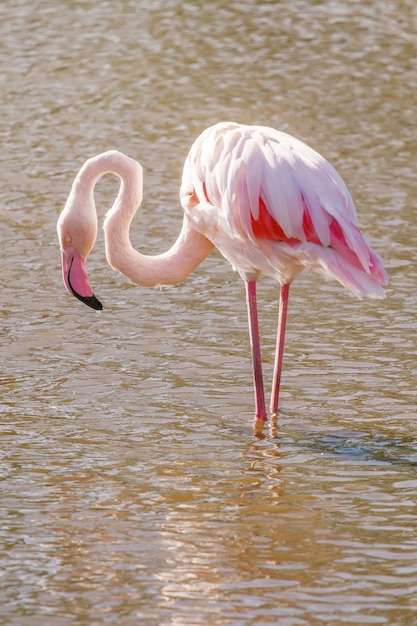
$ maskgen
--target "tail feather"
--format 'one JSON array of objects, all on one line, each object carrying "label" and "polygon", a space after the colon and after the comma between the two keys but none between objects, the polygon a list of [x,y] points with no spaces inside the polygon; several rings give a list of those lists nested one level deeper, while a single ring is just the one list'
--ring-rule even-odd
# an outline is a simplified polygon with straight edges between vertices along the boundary
[{"label": "tail feather", "polygon": [[360,298],[364,297],[381,298],[385,297],[383,286],[388,283],[388,276],[384,269],[381,259],[372,251],[370,257],[371,263],[368,271],[351,263],[330,248],[320,250],[319,258],[316,260],[315,267],[329,278],[333,277],[338,280],[341,284]]}]

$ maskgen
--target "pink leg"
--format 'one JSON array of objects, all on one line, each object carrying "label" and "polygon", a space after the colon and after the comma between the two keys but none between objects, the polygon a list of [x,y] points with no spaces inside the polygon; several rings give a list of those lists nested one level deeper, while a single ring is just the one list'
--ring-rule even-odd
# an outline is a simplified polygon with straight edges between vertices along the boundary
[{"label": "pink leg", "polygon": [[256,413],[256,419],[267,421],[267,416],[265,402],[263,382],[262,365],[257,312],[256,293],[256,281],[245,281],[248,316],[250,341],[251,345],[254,382]]},{"label": "pink leg", "polygon": [[279,393],[283,359],[286,323],[288,305],[289,289],[289,284],[283,284],[280,289],[280,299],[278,321],[277,338],[275,358],[274,366],[273,383],[270,408],[272,414],[277,413],[278,405]]}]

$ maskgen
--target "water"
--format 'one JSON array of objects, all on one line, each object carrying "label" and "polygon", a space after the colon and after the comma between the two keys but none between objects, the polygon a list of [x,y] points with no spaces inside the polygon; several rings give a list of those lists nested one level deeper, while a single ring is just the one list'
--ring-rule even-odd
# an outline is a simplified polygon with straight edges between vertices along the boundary
[{"label": "water", "polygon": [[[4,0],[0,6],[1,118],[0,208],[2,221],[1,303],[1,401],[0,624],[18,626],[89,624],[165,626],[231,625],[414,624],[417,605],[416,333],[415,112],[417,108],[417,10],[413,1],[238,2],[71,2]],[[133,288],[105,264],[102,234],[88,264],[92,285],[106,308],[99,315],[70,297],[62,287],[55,225],[77,170],[88,156],[114,147],[141,161],[145,171],[145,201],[132,229],[132,242],[148,254],[169,248],[182,222],[178,194],[182,163],[193,140],[207,125],[226,119],[271,125],[301,137],[335,164],[352,191],[363,230],[384,260],[391,279],[386,301],[356,301],[337,285],[306,275],[292,286],[280,415],[257,436],[252,430],[253,398],[243,284],[216,252],[184,284],[159,290]],[[271,380],[278,292],[271,280],[258,283],[266,384]],[[96,197],[101,219],[113,200],[118,181],[101,181]]]}]

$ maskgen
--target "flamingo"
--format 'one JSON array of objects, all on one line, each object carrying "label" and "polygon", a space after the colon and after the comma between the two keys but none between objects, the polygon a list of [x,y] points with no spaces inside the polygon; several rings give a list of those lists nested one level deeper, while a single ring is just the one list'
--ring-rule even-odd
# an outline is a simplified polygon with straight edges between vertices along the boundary
[{"label": "flamingo", "polygon": [[182,228],[176,241],[168,251],[154,256],[143,255],[130,244],[129,231],[132,220],[142,200],[142,166],[134,160],[114,149],[88,159],[75,177],[69,197],[58,221],[57,228],[62,256],[63,281],[68,291],[93,309],[103,309],[89,283],[85,262],[95,243],[97,232],[97,216],[94,199],[94,188],[99,178],[108,173],[116,174],[121,180],[117,197],[104,222],[106,256],[110,266],[137,285],[148,286],[177,283],[184,280],[208,255],[215,245],[245,282],[255,395],[255,419],[264,422],[268,417],[265,401],[257,311],[256,280],[263,273],[276,279],[280,286],[278,325],[270,409],[271,414],[277,414],[290,284],[300,274],[313,269],[327,279],[334,278],[358,297],[383,298],[388,278],[380,258],[369,246],[359,228],[354,204],[345,183],[331,164],[303,142],[285,133],[268,127],[222,122],[208,128],[195,140],[185,161],[179,197],[184,211]]}]

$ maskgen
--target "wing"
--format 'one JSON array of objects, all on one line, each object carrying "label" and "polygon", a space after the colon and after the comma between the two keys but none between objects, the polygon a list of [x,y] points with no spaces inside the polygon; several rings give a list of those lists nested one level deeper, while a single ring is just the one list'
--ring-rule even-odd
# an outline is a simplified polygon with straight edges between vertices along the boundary
[{"label": "wing", "polygon": [[192,146],[184,168],[181,196],[184,208],[187,212],[187,203],[183,199],[186,190],[191,188],[199,205],[204,224],[228,232],[230,237],[255,241],[262,239],[284,242],[291,245],[309,243],[332,248],[348,262],[370,273],[376,260],[358,227],[356,211],[350,194],[344,182],[333,166],[311,148],[299,140],[275,129],[259,126],[247,126],[230,123],[220,123],[204,131]]}]

